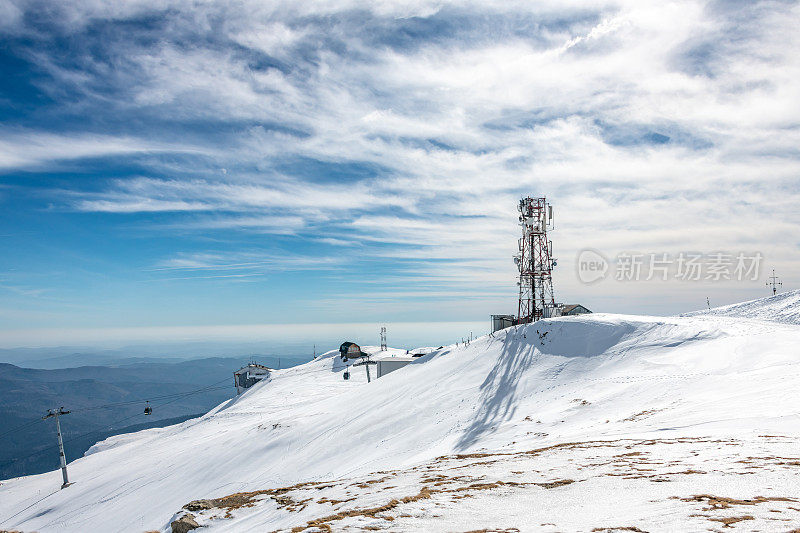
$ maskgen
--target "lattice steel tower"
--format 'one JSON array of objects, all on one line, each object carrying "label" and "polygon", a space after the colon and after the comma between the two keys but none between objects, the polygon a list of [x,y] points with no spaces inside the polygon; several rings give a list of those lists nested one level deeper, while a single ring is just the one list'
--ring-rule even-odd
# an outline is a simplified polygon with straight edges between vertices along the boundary
[{"label": "lattice steel tower", "polygon": [[518,207],[520,214],[519,220],[522,227],[522,237],[519,241],[519,253],[513,258],[519,269],[519,302],[517,323],[527,323],[551,316],[555,307],[552,279],[552,269],[555,265],[555,261],[552,257],[552,241],[548,241],[547,230],[552,228],[552,206],[547,203],[545,198],[535,198],[527,197],[520,200]]}]

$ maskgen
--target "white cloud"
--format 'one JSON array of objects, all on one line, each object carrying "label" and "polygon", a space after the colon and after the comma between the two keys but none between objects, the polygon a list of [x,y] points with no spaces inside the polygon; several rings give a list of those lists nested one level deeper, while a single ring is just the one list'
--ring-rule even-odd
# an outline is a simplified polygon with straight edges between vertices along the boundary
[{"label": "white cloud", "polygon": [[[472,283],[514,284],[509,258],[516,244],[515,205],[519,194],[548,195],[558,211],[555,251],[566,261],[586,245],[614,252],[636,246],[662,251],[757,246],[779,262],[796,256],[796,242],[786,236],[798,234],[800,111],[800,46],[798,5],[773,6],[754,11],[748,24],[704,2],[584,2],[565,10],[561,2],[385,2],[233,3],[136,2],[80,2],[61,24],[76,33],[92,20],[126,19],[169,8],[163,38],[148,46],[127,38],[111,44],[123,58],[110,66],[122,80],[133,80],[110,105],[121,112],[155,114],[177,122],[195,120],[236,125],[223,149],[213,137],[182,141],[228,173],[210,177],[207,160],[174,176],[156,167],[152,176],[112,180],[102,192],[72,191],[69,199],[77,210],[124,213],[168,211],[186,212],[181,228],[297,233],[323,228],[327,244],[360,243],[363,258],[413,260],[405,272],[458,287]],[[0,142],[0,165],[11,168],[51,159],[178,149],[160,141],[84,135],[23,142],[16,138]],[[382,169],[375,176],[352,181],[275,169],[286,158],[333,164],[370,164]],[[424,34],[408,45],[379,37],[399,25],[457,13],[459,27]],[[94,77],[45,62],[42,68],[81,89],[88,101],[95,97]],[[525,31],[508,32],[514,21],[532,21]],[[565,273],[560,286],[583,291]],[[656,133],[669,141],[659,145],[646,140]]]},{"label": "white cloud", "polygon": [[55,134],[34,130],[14,130],[3,128],[0,132],[0,169],[33,168],[56,161],[130,154],[177,152],[190,152],[199,153],[199,149],[175,143],[163,143],[151,142],[131,136],[118,136],[80,133],[74,134]]},{"label": "white cloud", "polygon": [[0,30],[8,30],[12,31],[21,24],[23,12],[10,0],[0,0]]},{"label": "white cloud", "polygon": [[183,253],[169,259],[164,260],[149,271],[153,273],[174,271],[191,272],[219,272],[218,276],[233,275],[229,272],[238,272],[247,271],[240,276],[263,274],[273,271],[298,270],[336,270],[347,261],[347,257],[335,256],[326,257],[285,253],[281,254],[256,252],[238,252],[234,253]]}]

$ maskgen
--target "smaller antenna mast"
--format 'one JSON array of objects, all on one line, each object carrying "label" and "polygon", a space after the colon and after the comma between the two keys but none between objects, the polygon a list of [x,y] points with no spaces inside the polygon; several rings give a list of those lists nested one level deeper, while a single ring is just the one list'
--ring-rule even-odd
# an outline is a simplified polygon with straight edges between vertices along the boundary
[{"label": "smaller antenna mast", "polygon": [[766,284],[768,286],[772,285],[773,295],[776,295],[778,286],[782,286],[782,282],[778,281],[779,278],[775,275],[775,271],[776,270],[772,269],[772,276],[768,277],[768,280]]}]

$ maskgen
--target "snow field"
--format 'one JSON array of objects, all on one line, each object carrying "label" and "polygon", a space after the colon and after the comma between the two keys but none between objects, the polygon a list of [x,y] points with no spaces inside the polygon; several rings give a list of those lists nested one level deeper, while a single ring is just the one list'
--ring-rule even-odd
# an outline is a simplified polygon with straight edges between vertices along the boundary
[{"label": "snow field", "polygon": [[[344,365],[332,351],[300,367],[275,372],[273,377],[198,419],[170,427],[107,439],[68,466],[75,485],[58,492],[59,471],[1,482],[0,489],[0,528],[28,531],[167,531],[186,503],[250,491],[267,491],[309,482],[343,483],[386,471],[413,472],[441,456],[487,453],[524,454],[528,450],[567,443],[654,441],[655,459],[668,457],[671,449],[685,449],[677,467],[706,473],[672,475],[669,482],[610,475],[614,466],[592,467],[581,455],[583,449],[556,448],[565,459],[551,468],[534,460],[520,468],[519,480],[509,471],[482,472],[482,466],[464,467],[465,476],[505,483],[490,489],[461,491],[471,496],[452,501],[452,493],[443,491],[404,504],[418,511],[392,520],[358,516],[358,509],[386,504],[393,489],[361,492],[349,503],[356,514],[346,520],[375,520],[384,527],[406,529],[444,530],[506,527],[575,530],[640,523],[658,528],[672,518],[694,530],[694,519],[682,511],[704,503],[680,500],[701,493],[730,498],[789,497],[800,492],[800,468],[768,464],[752,474],[736,473],[738,457],[775,456],[790,462],[800,454],[800,326],[711,314],[670,318],[596,314],[552,319],[480,337],[467,346],[447,346],[368,385],[362,368],[352,369],[350,381],[342,380]],[[229,518],[217,518],[213,527],[231,532],[296,527],[339,508],[308,501],[303,511],[272,508],[267,503],[233,509]],[[763,524],[766,530],[778,523],[758,514],[766,502],[745,509],[753,518],[732,524]],[[397,485],[396,497],[417,496],[425,483],[415,478]],[[546,490],[535,483],[571,478],[574,483]],[[782,317],[793,314],[768,298],[764,304]],[[694,453],[713,458],[711,464],[694,464]],[[492,500],[500,494],[514,504],[499,506]],[[511,464],[513,455],[501,455],[496,465]],[[698,524],[714,528],[716,523],[704,517]],[[581,473],[569,465],[585,461]],[[780,518],[789,518],[790,510],[780,508]],[[476,524],[478,514],[493,519]],[[565,516],[558,522],[548,508]],[[669,475],[659,465],[654,475]],[[796,307],[796,300],[786,299],[783,304]],[[762,435],[782,435],[778,441]],[[455,477],[447,468],[439,474]]]}]

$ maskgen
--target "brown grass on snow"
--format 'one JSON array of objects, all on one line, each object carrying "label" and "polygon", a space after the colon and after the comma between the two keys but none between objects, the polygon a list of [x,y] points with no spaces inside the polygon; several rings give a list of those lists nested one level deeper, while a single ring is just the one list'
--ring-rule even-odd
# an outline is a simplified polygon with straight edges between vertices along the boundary
[{"label": "brown grass on snow", "polygon": [[731,527],[731,525],[742,521],[750,520],[754,520],[754,517],[750,515],[743,515],[745,516],[735,517],[711,518],[709,518],[710,521],[714,521],[723,523],[725,525],[722,527]]},{"label": "brown grass on snow", "polygon": [[706,494],[694,495],[687,498],[678,498],[682,501],[687,502],[704,502],[711,506],[702,510],[707,511],[730,508],[733,505],[754,505],[770,501],[796,502],[796,499],[785,497],[765,497],[759,496],[749,499],[739,499],[716,496]]}]

